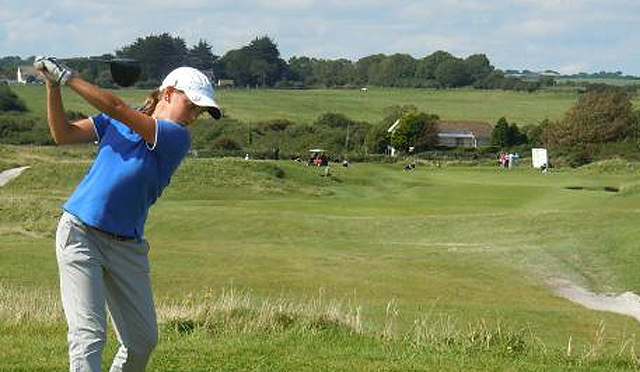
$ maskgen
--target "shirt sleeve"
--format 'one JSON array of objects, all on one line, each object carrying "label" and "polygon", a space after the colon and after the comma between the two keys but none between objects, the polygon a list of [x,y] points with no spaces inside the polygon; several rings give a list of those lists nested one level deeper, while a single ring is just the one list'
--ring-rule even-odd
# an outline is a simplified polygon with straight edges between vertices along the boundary
[{"label": "shirt sleeve", "polygon": [[100,142],[103,137],[107,127],[110,119],[106,114],[102,113],[101,114],[94,116],[90,118],[92,120],[98,139]]},{"label": "shirt sleeve", "polygon": [[156,142],[152,151],[156,152],[158,156],[164,160],[171,173],[176,168],[187,153],[190,146],[190,134],[188,130],[181,126],[172,122],[163,120],[157,120],[156,135]]}]

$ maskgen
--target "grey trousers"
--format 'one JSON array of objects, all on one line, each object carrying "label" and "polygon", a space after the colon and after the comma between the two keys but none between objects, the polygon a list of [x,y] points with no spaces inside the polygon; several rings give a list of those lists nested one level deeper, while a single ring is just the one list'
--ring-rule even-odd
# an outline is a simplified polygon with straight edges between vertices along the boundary
[{"label": "grey trousers", "polygon": [[148,244],[145,240],[133,240],[121,241],[88,226],[71,214],[65,212],[60,219],[56,236],[56,255],[59,268],[62,303],[68,326],[68,340],[70,372],[99,372],[101,368],[101,358],[106,338],[106,305],[109,310],[120,346],[111,366],[110,372],[144,371],[151,353],[157,342],[157,322],[149,275]]}]

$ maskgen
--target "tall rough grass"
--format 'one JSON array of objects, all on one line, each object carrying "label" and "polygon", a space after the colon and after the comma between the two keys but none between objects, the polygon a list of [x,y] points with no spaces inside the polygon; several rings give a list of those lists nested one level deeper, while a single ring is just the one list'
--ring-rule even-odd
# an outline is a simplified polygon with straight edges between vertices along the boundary
[{"label": "tall rough grass", "polygon": [[[397,326],[402,315],[398,309],[397,300],[392,299],[386,308],[384,321],[378,326],[365,326],[362,307],[350,300],[342,301],[324,298],[322,291],[315,297],[304,300],[293,300],[284,298],[258,299],[249,291],[244,291],[233,288],[225,288],[217,293],[213,291],[197,295],[190,295],[180,300],[159,300],[158,307],[159,322],[164,334],[169,340],[196,332],[213,335],[228,335],[232,337],[239,335],[286,333],[302,335],[328,331],[336,332],[344,337],[359,335],[374,339],[383,344],[400,345],[413,353],[452,353],[464,355],[489,354],[502,358],[525,357],[565,365],[583,366],[604,365],[615,365],[636,369],[640,368],[640,360],[635,351],[635,335],[622,336],[617,354],[605,350],[606,327],[603,321],[595,328],[593,341],[583,345],[575,345],[571,336],[564,350],[549,349],[529,327],[515,327],[498,320],[481,319],[463,325],[447,314],[424,314],[415,320],[410,330],[400,332]],[[11,325],[64,323],[64,319],[58,295],[44,290],[19,288],[0,282],[0,322]]]},{"label": "tall rough grass", "polygon": [[179,301],[172,301],[161,304],[158,309],[159,321],[169,328],[181,333],[190,332],[197,328],[216,333],[232,332],[236,333],[273,332],[294,329],[304,332],[330,328],[337,328],[352,332],[363,333],[362,308],[351,303],[346,304],[336,300],[325,300],[321,292],[317,297],[304,300],[290,300],[283,298],[257,300],[250,292],[244,292],[233,288],[223,290],[217,295],[211,291],[199,296],[189,296]]},{"label": "tall rough grass", "polygon": [[0,321],[11,323],[31,322],[35,321],[40,322],[55,322],[63,320],[63,314],[58,295],[46,290],[41,289],[21,288],[7,285],[6,283],[0,282]]}]

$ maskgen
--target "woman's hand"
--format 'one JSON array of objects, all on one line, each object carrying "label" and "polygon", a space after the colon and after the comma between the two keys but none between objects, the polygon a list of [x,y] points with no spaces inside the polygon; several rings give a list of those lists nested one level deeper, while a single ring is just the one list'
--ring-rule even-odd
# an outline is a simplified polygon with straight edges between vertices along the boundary
[{"label": "woman's hand", "polygon": [[47,80],[55,83],[59,85],[65,85],[70,77],[74,74],[69,68],[58,62],[54,57],[37,56],[34,62],[34,68],[42,73],[47,79]]}]

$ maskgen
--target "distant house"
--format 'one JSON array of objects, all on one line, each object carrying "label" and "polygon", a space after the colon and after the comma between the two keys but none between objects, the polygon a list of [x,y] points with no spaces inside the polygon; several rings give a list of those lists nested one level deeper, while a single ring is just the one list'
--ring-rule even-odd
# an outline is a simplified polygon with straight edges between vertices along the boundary
[{"label": "distant house", "polygon": [[39,75],[33,66],[20,66],[17,68],[16,79],[19,84],[29,84],[38,83],[42,81]]},{"label": "distant house", "polygon": [[[489,146],[493,129],[493,126],[489,123],[477,121],[440,121],[438,124],[438,145],[448,147],[457,147],[476,148]],[[399,118],[387,130],[388,133],[393,133],[401,122]],[[386,153],[392,156],[396,156],[397,150],[392,146],[388,144]]]},{"label": "distant house", "polygon": [[232,79],[218,79],[217,83],[217,87],[234,87],[235,85],[235,81]]},{"label": "distant house", "polygon": [[562,75],[558,72],[551,70],[546,70],[544,71],[539,73],[540,76],[556,77],[561,77]]},{"label": "distant house", "polygon": [[489,123],[477,121],[441,121],[438,125],[438,144],[441,146],[475,148],[489,146],[493,129],[493,126]]}]

